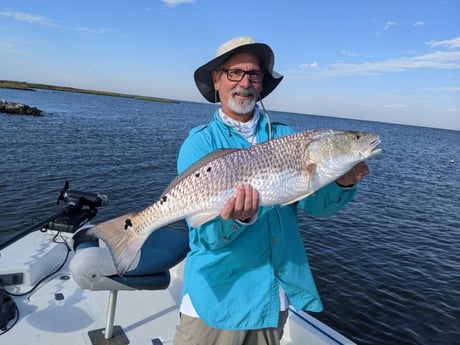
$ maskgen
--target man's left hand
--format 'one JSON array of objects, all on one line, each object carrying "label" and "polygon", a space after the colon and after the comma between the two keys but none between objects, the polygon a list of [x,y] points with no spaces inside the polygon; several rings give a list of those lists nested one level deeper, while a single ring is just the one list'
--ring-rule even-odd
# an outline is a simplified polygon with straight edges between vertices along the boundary
[{"label": "man's left hand", "polygon": [[225,204],[220,214],[222,219],[226,220],[231,218],[239,220],[243,222],[250,219],[256,215],[258,211],[259,201],[259,195],[257,190],[253,188],[250,184],[239,184],[236,189],[236,195],[228,199]]},{"label": "man's left hand", "polygon": [[346,174],[336,180],[336,182],[339,186],[344,187],[352,187],[355,183],[359,181],[365,176],[369,173],[369,169],[366,163],[365,162],[361,162],[356,165]]}]

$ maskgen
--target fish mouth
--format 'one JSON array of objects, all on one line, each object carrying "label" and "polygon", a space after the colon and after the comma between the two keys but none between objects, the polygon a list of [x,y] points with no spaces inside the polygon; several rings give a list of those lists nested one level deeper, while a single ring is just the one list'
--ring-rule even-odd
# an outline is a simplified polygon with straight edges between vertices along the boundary
[{"label": "fish mouth", "polygon": [[361,157],[363,160],[366,159],[373,157],[381,153],[382,151],[383,150],[377,146],[381,143],[381,141],[379,137],[377,137],[377,138],[370,142],[369,146],[367,148],[364,152],[361,152],[359,153]]},{"label": "fish mouth", "polygon": [[370,143],[369,148],[369,157],[372,157],[376,155],[381,153],[382,151],[382,149],[377,146],[381,143],[381,141],[379,137],[378,137]]}]

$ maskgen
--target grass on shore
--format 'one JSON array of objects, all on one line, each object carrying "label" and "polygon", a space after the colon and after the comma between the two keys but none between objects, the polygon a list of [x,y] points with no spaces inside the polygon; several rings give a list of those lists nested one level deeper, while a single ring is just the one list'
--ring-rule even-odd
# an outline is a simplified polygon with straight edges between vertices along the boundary
[{"label": "grass on shore", "polygon": [[112,92],[83,89],[62,86],[50,85],[45,84],[14,81],[4,80],[0,80],[0,88],[8,88],[13,89],[28,90],[33,91],[36,89],[44,89],[49,90],[71,92],[92,94],[99,95],[111,96],[129,98],[158,102],[173,103],[180,103],[176,100],[160,98],[144,96],[132,95]]}]

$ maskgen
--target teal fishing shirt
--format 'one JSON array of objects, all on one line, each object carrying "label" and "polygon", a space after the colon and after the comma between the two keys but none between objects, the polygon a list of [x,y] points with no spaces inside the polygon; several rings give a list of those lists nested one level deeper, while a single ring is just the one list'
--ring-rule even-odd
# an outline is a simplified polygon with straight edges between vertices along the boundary
[{"label": "teal fishing shirt", "polygon": [[[290,304],[297,309],[317,312],[322,311],[323,307],[311,272],[303,242],[298,229],[298,209],[317,216],[327,216],[336,214],[353,196],[357,188],[341,188],[334,182],[324,187],[314,194],[296,203],[286,206],[260,207],[256,221],[249,225],[233,220],[223,220],[219,216],[197,228],[189,226],[190,238],[190,251],[187,256],[184,271],[184,281],[182,295],[189,294],[192,303],[201,320],[211,327],[220,329],[239,330],[257,329],[277,326],[280,307],[279,284],[284,289]],[[182,172],[198,160],[211,152],[224,148],[245,148],[250,146],[246,139],[222,122],[216,110],[213,121],[207,125],[194,128],[182,145],[178,157],[178,173]],[[258,143],[268,140],[268,124],[266,118],[261,114],[256,133]],[[272,138],[292,134],[293,130],[284,124],[272,123]]]}]

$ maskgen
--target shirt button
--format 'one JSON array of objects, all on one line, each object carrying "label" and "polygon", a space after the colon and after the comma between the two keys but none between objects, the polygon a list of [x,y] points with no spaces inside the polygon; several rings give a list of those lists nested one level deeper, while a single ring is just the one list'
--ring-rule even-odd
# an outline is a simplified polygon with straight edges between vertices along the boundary
[{"label": "shirt button", "polygon": [[234,231],[237,231],[238,229],[238,227],[234,225],[230,228]]},{"label": "shirt button", "polygon": [[278,277],[280,276],[278,275],[280,275],[278,270],[277,269],[274,273],[275,276]]},{"label": "shirt button", "polygon": [[276,244],[280,241],[279,240],[278,237],[273,237],[272,242]]},{"label": "shirt button", "polygon": [[227,241],[228,239],[228,237],[227,236],[223,236],[222,239],[223,241]]}]

